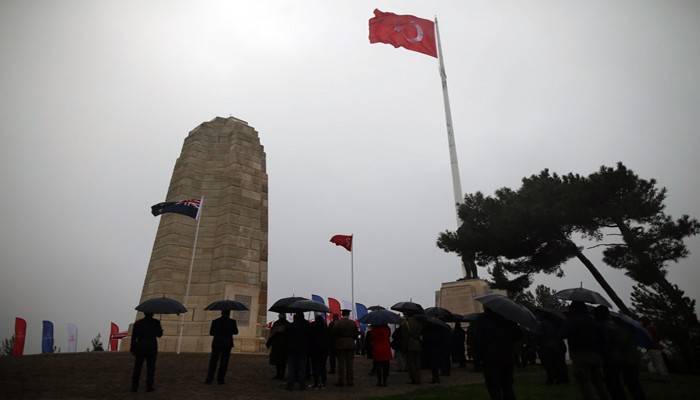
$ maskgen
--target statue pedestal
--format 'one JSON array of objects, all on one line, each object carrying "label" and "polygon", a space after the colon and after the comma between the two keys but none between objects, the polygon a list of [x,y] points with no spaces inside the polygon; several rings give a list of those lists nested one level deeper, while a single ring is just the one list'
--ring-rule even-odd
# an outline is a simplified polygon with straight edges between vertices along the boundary
[{"label": "statue pedestal", "polygon": [[435,292],[435,302],[436,306],[444,308],[453,313],[462,315],[480,312],[483,312],[483,307],[478,301],[474,300],[474,297],[490,293],[498,293],[505,294],[505,291],[495,289],[491,289],[486,281],[479,279],[466,279],[450,282],[442,283],[441,288]]}]

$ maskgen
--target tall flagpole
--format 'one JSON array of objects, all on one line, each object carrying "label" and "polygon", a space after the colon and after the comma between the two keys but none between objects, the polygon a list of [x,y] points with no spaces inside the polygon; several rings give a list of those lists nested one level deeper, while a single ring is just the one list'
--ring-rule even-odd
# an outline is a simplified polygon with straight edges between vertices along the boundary
[{"label": "tall flagpole", "polygon": [[[193,247],[191,261],[189,267],[189,271],[184,300],[184,304],[187,305],[189,298],[190,287],[194,262],[195,260],[199,230],[202,217],[204,199],[203,195],[200,200],[199,209],[197,215],[197,223],[196,227]],[[180,354],[181,350],[183,332],[184,328],[184,312],[180,317],[180,322],[178,339],[177,344],[177,354]]]},{"label": "tall flagpole", "polygon": [[354,294],[354,246],[355,248],[354,239],[354,235],[355,234],[351,235],[351,304],[351,319],[357,318],[356,317],[355,309]]},{"label": "tall flagpole", "polygon": [[[444,64],[444,56],[442,50],[437,17],[435,17],[435,25],[438,49],[439,71],[441,78],[447,131],[453,186],[454,193],[455,209],[457,210],[458,205],[463,202],[463,194],[462,190],[454,136],[453,125],[448,91],[446,74]],[[457,223],[459,227],[460,222],[457,214]]]},{"label": "tall flagpole", "polygon": [[[447,79],[444,64],[444,57],[441,45],[437,16],[435,16],[435,28],[437,39],[438,51],[439,69],[442,85],[444,105],[450,159],[452,178],[457,226],[459,229],[460,221],[458,211],[459,204],[463,203],[463,196],[455,143],[452,118],[447,83]],[[460,267],[459,271],[462,272],[462,263],[460,262]]]}]

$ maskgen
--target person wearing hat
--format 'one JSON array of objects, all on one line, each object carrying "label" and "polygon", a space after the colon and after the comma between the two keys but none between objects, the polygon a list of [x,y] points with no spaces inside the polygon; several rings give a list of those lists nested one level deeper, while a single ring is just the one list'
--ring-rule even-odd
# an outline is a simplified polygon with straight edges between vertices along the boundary
[{"label": "person wearing hat", "polygon": [[354,374],[353,367],[355,340],[359,333],[356,323],[349,319],[350,310],[342,309],[342,319],[336,321],[332,328],[331,334],[335,340],[335,346],[338,362],[338,378],[336,386],[353,386],[354,382]]}]

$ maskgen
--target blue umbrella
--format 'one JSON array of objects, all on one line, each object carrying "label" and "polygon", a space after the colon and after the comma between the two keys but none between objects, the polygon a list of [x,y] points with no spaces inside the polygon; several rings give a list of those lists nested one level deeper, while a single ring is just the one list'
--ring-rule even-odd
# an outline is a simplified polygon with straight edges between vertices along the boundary
[{"label": "blue umbrella", "polygon": [[639,347],[646,348],[650,348],[654,344],[652,337],[648,331],[640,322],[633,319],[626,315],[620,313],[612,312],[610,314],[619,321],[623,324],[631,327],[634,333],[634,337],[635,341]]}]

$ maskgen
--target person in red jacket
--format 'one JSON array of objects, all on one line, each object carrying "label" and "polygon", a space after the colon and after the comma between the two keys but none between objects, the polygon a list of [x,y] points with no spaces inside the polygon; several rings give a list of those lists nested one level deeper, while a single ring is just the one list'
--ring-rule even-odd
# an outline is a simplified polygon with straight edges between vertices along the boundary
[{"label": "person in red jacket", "polygon": [[373,325],[372,328],[372,343],[371,341],[373,362],[377,376],[377,386],[387,386],[387,381],[389,370],[390,361],[392,358],[390,343],[391,332],[387,325]]}]

